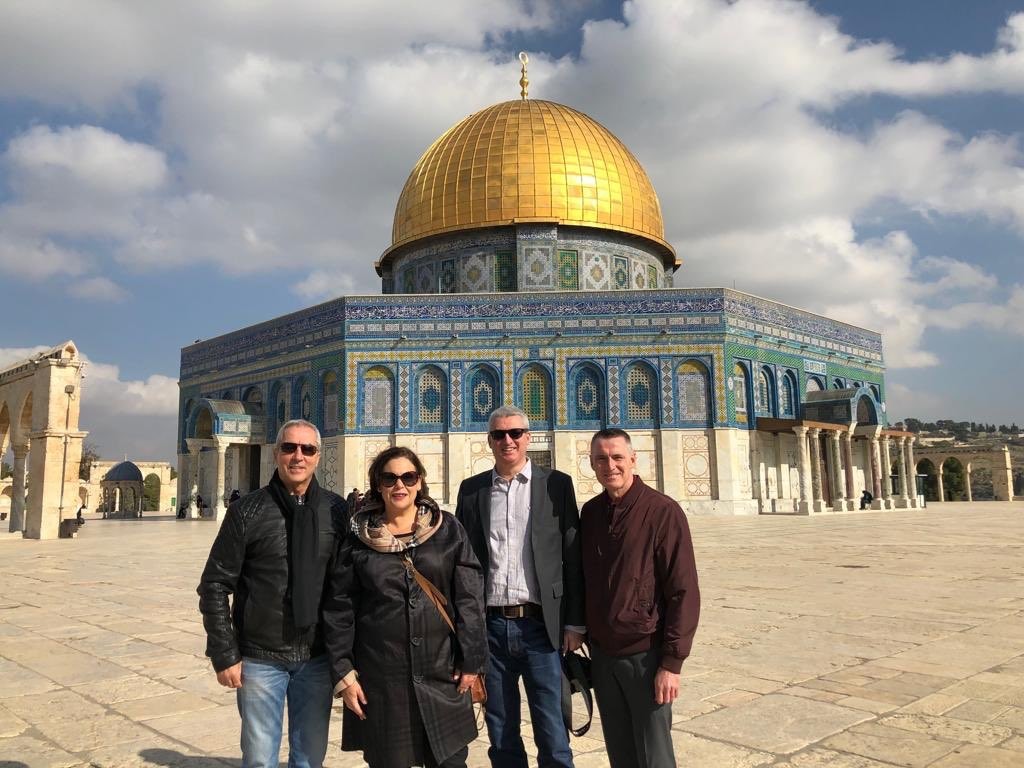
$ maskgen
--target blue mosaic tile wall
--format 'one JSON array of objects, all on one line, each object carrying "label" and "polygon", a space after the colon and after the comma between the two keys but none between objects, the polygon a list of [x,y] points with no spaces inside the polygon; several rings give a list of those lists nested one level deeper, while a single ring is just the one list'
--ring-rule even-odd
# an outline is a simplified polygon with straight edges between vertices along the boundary
[{"label": "blue mosaic tile wall", "polygon": [[[812,376],[826,383],[873,385],[885,402],[880,335],[728,289],[661,289],[655,290],[551,293],[346,297],[182,349],[180,410],[184,417],[198,397],[257,397],[265,404],[268,441],[284,418],[306,413],[328,433],[481,430],[491,404],[524,403],[553,429],[590,429],[605,425],[685,427],[708,425],[755,426],[757,416],[799,416],[799,404]],[[339,425],[325,429],[328,373],[333,379]],[[748,370],[737,411],[736,363]],[[436,372],[424,376],[425,366],[434,366]],[[762,371],[768,376],[755,393]]]},{"label": "blue mosaic tile wall", "polygon": [[438,236],[426,244],[414,244],[391,259],[382,275],[382,289],[387,295],[395,285],[403,293],[472,293],[496,291],[597,290],[664,287],[670,284],[661,252],[640,238],[604,230],[594,230],[583,227],[520,224],[516,226]]}]

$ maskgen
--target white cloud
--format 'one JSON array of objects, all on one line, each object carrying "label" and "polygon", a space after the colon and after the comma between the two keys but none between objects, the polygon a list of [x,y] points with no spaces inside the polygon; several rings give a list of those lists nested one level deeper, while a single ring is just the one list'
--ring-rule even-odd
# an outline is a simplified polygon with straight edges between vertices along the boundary
[{"label": "white cloud", "polygon": [[353,292],[354,282],[351,275],[344,271],[324,269],[313,270],[304,280],[293,285],[292,289],[294,293],[304,298],[316,301],[339,297]]},{"label": "white cloud", "polygon": [[90,361],[83,355],[87,363],[82,389],[82,419],[93,420],[102,415],[107,415],[112,418],[119,414],[142,415],[176,415],[178,406],[178,388],[176,379],[155,373],[142,380],[121,380],[120,366]]},{"label": "white cloud", "polygon": [[0,229],[0,273],[35,281],[45,280],[56,275],[80,275],[88,269],[88,259],[75,251],[60,246],[47,239],[21,238]]},{"label": "white cloud", "polygon": [[76,297],[88,300],[108,302],[121,302],[129,299],[129,294],[121,286],[106,277],[94,277],[72,282],[68,290],[70,294]]},{"label": "white cloud", "polygon": [[1024,285],[1017,284],[1010,287],[1008,299],[1004,303],[980,302],[961,302],[948,307],[933,309],[929,316],[930,323],[936,327],[946,329],[978,328],[1004,332],[1024,337]]},{"label": "white cloud", "polygon": [[55,131],[46,126],[36,126],[11,140],[5,158],[12,168],[12,181],[18,187],[43,187],[46,193],[52,194],[56,187],[72,185],[78,190],[124,197],[156,189],[165,182],[167,169],[163,153],[151,147],[128,140],[96,126],[83,125],[76,127],[65,127]]}]

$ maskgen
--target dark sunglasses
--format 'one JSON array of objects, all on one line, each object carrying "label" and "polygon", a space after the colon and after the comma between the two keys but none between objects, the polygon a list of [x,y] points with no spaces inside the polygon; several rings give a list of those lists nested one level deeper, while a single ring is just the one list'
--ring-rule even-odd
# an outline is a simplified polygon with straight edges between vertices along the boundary
[{"label": "dark sunglasses", "polygon": [[489,431],[489,435],[495,442],[502,441],[508,435],[514,440],[518,440],[525,434],[529,432],[529,430],[524,428],[515,428],[506,430],[500,429],[494,429]]},{"label": "dark sunglasses", "polygon": [[383,486],[388,488],[392,487],[400,480],[406,488],[413,486],[419,482],[420,476],[418,472],[414,471],[409,471],[399,475],[389,472],[383,472],[380,477],[381,483]]},{"label": "dark sunglasses", "polygon": [[307,457],[315,456],[319,450],[319,446],[312,444],[301,444],[293,442],[282,442],[279,447],[279,453],[286,455],[290,455],[301,449],[302,454]]}]

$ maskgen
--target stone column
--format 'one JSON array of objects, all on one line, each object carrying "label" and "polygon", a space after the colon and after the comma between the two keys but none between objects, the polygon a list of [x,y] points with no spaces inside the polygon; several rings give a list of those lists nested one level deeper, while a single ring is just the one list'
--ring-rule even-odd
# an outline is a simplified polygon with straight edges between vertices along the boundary
[{"label": "stone column", "polygon": [[965,467],[965,487],[967,499],[968,503],[969,502],[973,501],[971,483],[971,475],[970,464]]},{"label": "stone column", "polygon": [[120,513],[121,509],[121,491],[120,486],[116,486],[114,490],[114,514]]},{"label": "stone column", "polygon": [[811,472],[811,489],[812,497],[811,506],[813,511],[819,513],[823,512],[825,508],[822,486],[820,445],[819,441],[820,429],[811,427],[808,431],[810,446]]},{"label": "stone column", "polygon": [[881,445],[882,451],[882,464],[884,472],[882,479],[882,487],[883,491],[882,496],[886,503],[885,508],[889,509],[893,508],[891,486],[891,470],[890,437],[883,437]]},{"label": "stone column", "polygon": [[908,481],[908,474],[906,460],[906,437],[900,437],[898,444],[899,445],[897,459],[899,475],[899,498],[897,502],[897,507],[902,508],[907,508],[911,506],[910,501],[910,495]]},{"label": "stone column", "polygon": [[226,467],[226,452],[229,446],[227,442],[217,438],[216,443],[217,458],[216,471],[216,483],[213,502],[214,510],[214,516],[217,521],[222,521],[226,513],[225,499]]},{"label": "stone column", "polygon": [[27,445],[13,445],[14,463],[12,483],[12,498],[10,512],[9,532],[25,532],[25,489],[26,459],[30,449]]},{"label": "stone column", "polygon": [[796,436],[798,451],[798,469],[799,487],[798,491],[799,499],[797,510],[801,514],[809,514],[811,507],[810,489],[811,477],[810,460],[807,441],[808,428],[797,426],[792,428]]},{"label": "stone column", "polygon": [[853,468],[854,464],[853,459],[852,444],[853,436],[850,431],[845,431],[841,434],[845,469],[845,483],[847,506],[848,511],[856,509],[856,499],[857,495],[854,487]]},{"label": "stone column", "polygon": [[841,454],[840,433],[837,431],[831,431],[829,435],[833,460],[832,474],[834,490],[833,507],[834,511],[842,511],[846,509],[844,488],[845,484],[845,479],[842,467]]},{"label": "stone column", "polygon": [[877,433],[870,437],[869,449],[870,463],[872,478],[872,493],[874,498],[871,504],[871,509],[882,509],[881,461],[879,443],[879,437]]},{"label": "stone column", "polygon": [[938,490],[938,501],[942,502],[946,501],[944,492],[943,473],[942,467],[944,463],[944,461],[936,467]]},{"label": "stone column", "polygon": [[916,463],[913,448],[913,444],[916,438],[911,436],[906,439],[907,470],[908,476],[908,491],[911,501],[911,507],[915,508],[919,506],[918,496],[917,498]]},{"label": "stone column", "polygon": [[[202,516],[202,511],[198,506],[193,490],[200,495],[202,495],[202,490],[198,488],[202,445],[198,441],[188,440],[186,442],[189,450],[190,460],[190,477],[188,482],[189,486],[189,494],[190,500],[188,514],[188,519],[196,519]],[[209,500],[204,498],[204,502],[209,504]]]}]

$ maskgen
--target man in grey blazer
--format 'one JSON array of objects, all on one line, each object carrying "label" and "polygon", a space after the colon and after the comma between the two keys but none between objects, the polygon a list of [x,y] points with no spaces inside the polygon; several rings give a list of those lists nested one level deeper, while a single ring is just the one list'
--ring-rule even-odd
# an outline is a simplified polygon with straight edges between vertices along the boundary
[{"label": "man in grey blazer", "polygon": [[488,442],[495,459],[495,468],[464,480],[459,489],[456,516],[464,527],[484,571],[490,663],[485,680],[487,689],[486,720],[490,742],[488,754],[493,768],[527,768],[527,756],[521,736],[520,677],[526,690],[540,766],[574,766],[561,710],[561,652],[578,648],[583,641],[585,612],[578,510],[571,478],[564,473],[535,466],[528,460],[529,421],[523,410],[505,405],[489,415]]}]

